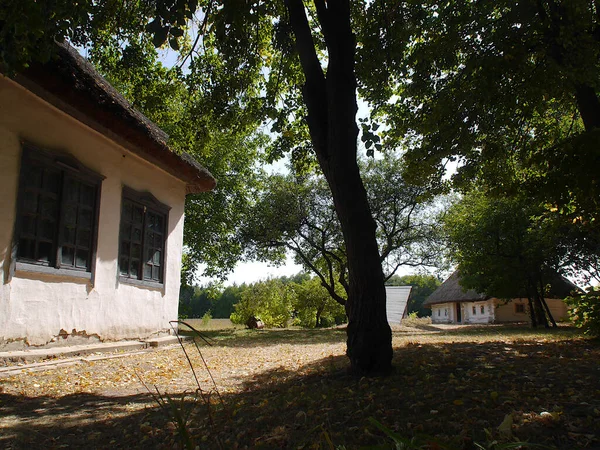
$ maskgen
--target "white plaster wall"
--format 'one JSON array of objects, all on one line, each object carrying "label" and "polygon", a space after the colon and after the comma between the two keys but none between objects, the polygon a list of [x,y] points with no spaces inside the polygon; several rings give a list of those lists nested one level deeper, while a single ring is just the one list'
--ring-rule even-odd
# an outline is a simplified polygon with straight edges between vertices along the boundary
[{"label": "white plaster wall", "polygon": [[[0,76],[0,193],[0,259],[3,275],[0,287],[0,342],[23,339],[33,345],[45,344],[62,330],[83,332],[112,340],[143,337],[169,329],[168,321],[177,319],[184,211],[185,184],[179,180],[131,153],[48,104],[8,79]],[[7,278],[16,208],[18,175],[21,151],[20,140],[25,140],[39,147],[71,154],[87,167],[105,176],[101,191],[96,267],[92,282],[75,278],[16,271],[11,281]],[[123,184],[139,191],[148,191],[161,202],[170,206],[165,257],[164,285],[161,290],[119,283],[117,275],[118,241],[121,195]]]},{"label": "white plaster wall", "polygon": [[452,303],[444,303],[442,304],[438,304],[432,305],[432,313],[431,317],[432,323],[452,323],[453,305]]},{"label": "white plaster wall", "polygon": [[[464,311],[463,323],[476,324],[483,324],[490,323],[494,321],[494,313],[495,315],[493,300],[485,300],[487,301],[467,302],[463,303],[463,313]],[[485,307],[484,308],[484,313],[481,313],[481,306]],[[473,311],[473,307],[475,307],[476,313],[474,315]]]}]

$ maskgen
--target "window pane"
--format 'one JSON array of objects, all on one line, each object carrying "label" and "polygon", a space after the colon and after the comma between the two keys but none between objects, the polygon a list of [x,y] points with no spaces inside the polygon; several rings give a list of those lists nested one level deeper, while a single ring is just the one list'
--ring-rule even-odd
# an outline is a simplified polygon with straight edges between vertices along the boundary
[{"label": "window pane", "polygon": [[50,220],[42,220],[40,225],[40,229],[39,236],[44,239],[50,240],[54,240],[55,236],[55,222]]},{"label": "window pane", "polygon": [[136,260],[132,259],[131,262],[130,269],[130,273],[131,277],[136,278],[138,278],[139,272],[139,260]]},{"label": "window pane", "polygon": [[55,218],[57,217],[57,206],[58,204],[55,198],[47,197],[45,196],[41,198],[41,208],[40,213],[44,216]]},{"label": "window pane", "polygon": [[21,234],[23,235],[27,235],[34,236],[36,232],[36,221],[34,217],[24,215],[24,216],[21,217]]},{"label": "window pane", "polygon": [[43,169],[38,166],[28,166],[24,171],[25,178],[24,183],[25,181],[26,186],[30,187],[39,188],[42,186],[42,177]]},{"label": "window pane", "polygon": [[150,248],[147,248],[146,250],[146,254],[145,261],[148,263],[152,263],[153,259],[154,249]]},{"label": "window pane", "polygon": [[155,234],[154,237],[154,247],[157,248],[163,248],[163,236],[159,234]]},{"label": "window pane", "polygon": [[74,245],[75,243],[75,228],[71,226],[65,226],[63,227],[62,236],[63,244],[69,244]]},{"label": "window pane", "polygon": [[123,211],[122,216],[123,214],[123,219],[127,221],[131,221],[132,220],[133,210],[133,206],[131,202],[124,200],[123,203]]},{"label": "window pane", "polygon": [[52,253],[53,248],[52,243],[46,242],[40,242],[38,245],[38,255],[37,260],[40,261],[46,262],[50,261]]},{"label": "window pane", "polygon": [[80,203],[87,206],[92,207],[95,205],[96,190],[94,186],[90,186],[88,185],[82,184],[80,194]]},{"label": "window pane", "polygon": [[155,251],[153,257],[153,261],[152,259],[153,264],[158,265],[160,265],[161,259],[160,261],[161,256],[161,252],[159,251]]},{"label": "window pane", "polygon": [[24,197],[23,208],[25,212],[38,213],[38,194],[34,192],[28,191],[26,190],[24,193]]},{"label": "window pane", "polygon": [[160,272],[161,268],[160,266],[153,266],[152,273],[153,271],[152,278],[157,281],[162,281],[161,278]]},{"label": "window pane", "polygon": [[19,241],[18,254],[19,257],[30,259],[35,259],[35,241],[33,240],[21,238]]},{"label": "window pane", "polygon": [[76,223],[77,211],[77,207],[74,205],[66,205],[66,206],[63,211],[63,219],[65,224],[68,225],[73,225],[73,227]]},{"label": "window pane", "polygon": [[144,264],[144,279],[151,279],[152,277],[152,266],[148,264]]},{"label": "window pane", "polygon": [[61,179],[60,172],[52,170],[46,169],[44,174],[44,178],[43,187],[45,191],[50,192],[56,194],[59,192]]},{"label": "window pane", "polygon": [[82,268],[87,268],[88,264],[88,260],[89,252],[86,250],[82,250],[78,249],[76,253],[76,266]]},{"label": "window pane", "polygon": [[139,207],[134,207],[133,222],[137,224],[141,224],[143,220],[143,208]]},{"label": "window pane", "polygon": [[66,189],[65,196],[67,201],[76,203],[77,201],[78,203],[79,195],[80,183],[72,178],[68,178],[66,182]]},{"label": "window pane", "polygon": [[88,230],[79,230],[77,234],[77,243],[78,247],[87,248],[85,249],[90,248],[91,234],[92,233]]},{"label": "window pane", "polygon": [[62,248],[62,254],[61,263],[65,265],[74,266],[74,255],[75,253],[73,248],[64,246]]},{"label": "window pane", "polygon": [[141,249],[141,245],[139,244],[132,244],[131,251],[131,256],[132,258],[141,259],[142,257]]},{"label": "window pane", "polygon": [[125,239],[130,240],[131,238],[131,225],[126,223],[122,223],[120,229],[120,235],[121,239]]},{"label": "window pane", "polygon": [[162,233],[164,232],[163,225],[163,217],[157,215],[156,218],[156,231]]},{"label": "window pane", "polygon": [[80,208],[78,220],[78,227],[91,228],[92,224],[92,211],[86,208]]},{"label": "window pane", "polygon": [[122,257],[126,257],[129,258],[130,254],[130,245],[128,241],[122,241],[121,244],[121,253]]},{"label": "window pane", "polygon": [[141,243],[142,237],[142,232],[141,228],[134,228],[133,230],[132,241],[136,242]]},{"label": "window pane", "polygon": [[122,255],[119,261],[119,270],[121,275],[125,275],[125,276],[129,275],[129,257],[125,256]]}]

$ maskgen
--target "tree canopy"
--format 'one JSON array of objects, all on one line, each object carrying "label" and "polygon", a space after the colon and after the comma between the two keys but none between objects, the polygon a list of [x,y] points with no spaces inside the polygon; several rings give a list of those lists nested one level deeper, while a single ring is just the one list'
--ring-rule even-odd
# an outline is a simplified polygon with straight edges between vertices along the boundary
[{"label": "tree canopy", "polygon": [[445,221],[451,256],[460,272],[462,286],[503,299],[529,298],[532,325],[539,323],[547,324],[546,316],[555,323],[544,299],[564,268],[568,263],[568,245],[563,239],[558,221],[544,218],[545,209],[525,197],[490,198],[475,190],[464,197],[461,202],[453,207],[448,214]]},{"label": "tree canopy", "polygon": [[459,186],[469,185],[474,178],[487,180],[490,192],[523,191],[555,206],[565,215],[598,221],[598,154],[600,115],[598,96],[600,73],[600,26],[597,2],[582,0],[542,0],[479,2],[440,2],[432,1],[372,2],[363,20],[366,36],[359,50],[358,70],[362,93],[374,107],[374,115],[387,126],[383,141],[386,147],[404,146],[407,150],[408,172],[413,180],[440,179],[448,160],[458,159],[459,169],[453,178]]},{"label": "tree canopy", "polygon": [[[293,174],[268,176],[256,203],[248,217],[243,232],[243,241],[247,242],[249,257],[272,261],[282,261],[288,251],[292,251],[298,264],[315,274],[334,300],[343,305],[347,301],[349,285],[346,254],[343,238],[330,193],[323,178],[318,176],[297,176]],[[377,241],[386,281],[401,267],[438,267],[441,263],[441,240],[438,226],[440,214],[435,202],[425,188],[409,185],[400,176],[402,162],[399,157],[391,155],[384,160],[371,160],[361,163],[361,170],[372,214],[377,224]],[[338,284],[344,289],[343,295],[339,294]]]}]

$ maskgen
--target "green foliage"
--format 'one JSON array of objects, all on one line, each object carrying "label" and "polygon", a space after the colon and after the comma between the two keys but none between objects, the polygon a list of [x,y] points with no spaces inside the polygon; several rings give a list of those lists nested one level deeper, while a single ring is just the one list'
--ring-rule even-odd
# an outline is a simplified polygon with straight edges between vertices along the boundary
[{"label": "green foliage", "polygon": [[392,276],[386,283],[387,285],[394,286],[412,286],[411,292],[407,306],[407,311],[409,315],[415,314],[415,317],[426,317],[431,315],[431,309],[423,306],[423,302],[428,298],[430,294],[437,289],[441,283],[438,278],[432,275],[423,275],[417,274],[415,275],[406,275],[401,277],[396,275]]},{"label": "green foliage", "polygon": [[569,313],[570,318],[576,326],[582,329],[586,335],[596,336],[600,336],[600,287],[594,287],[588,289],[585,293],[575,296],[568,297],[566,300],[567,304],[570,306]]},{"label": "green foliage", "polygon": [[412,1],[404,2],[370,2],[364,13],[357,17],[359,39],[357,70],[361,95],[374,107],[372,119],[383,124],[382,143],[384,149],[403,147],[407,149],[407,174],[412,181],[445,183],[442,178],[449,160],[461,162],[453,177],[456,185],[466,188],[485,179],[491,190],[498,194],[521,191],[557,207],[565,215],[598,221],[598,179],[596,150],[599,142],[600,105],[598,101],[599,53],[597,31],[599,24],[596,4],[583,0],[464,2]]},{"label": "green foliage", "polygon": [[[322,285],[318,277],[313,277],[298,283],[293,283],[292,288],[296,294],[292,306],[294,313],[294,325],[298,325],[306,328],[327,327],[340,324],[344,322],[346,318],[345,310],[343,306],[332,298],[327,290]],[[339,283],[335,285],[339,296],[345,295],[342,287]]]},{"label": "green foliage", "polygon": [[[341,295],[339,287],[348,288],[347,257],[342,233],[329,189],[323,177],[314,175],[298,176],[290,174],[286,176],[273,175],[266,178],[260,195],[247,219],[243,232],[244,240],[248,245],[247,251],[248,257],[277,262],[283,261],[288,251],[293,251],[297,263],[316,275],[331,297],[339,303],[344,304],[347,293]],[[433,198],[424,189],[407,184],[400,175],[402,163],[398,156],[389,155],[386,160],[371,160],[361,163],[362,173],[373,217],[377,225],[377,237],[381,259],[387,277],[391,276],[399,267],[406,266],[421,267],[441,264],[441,256],[438,223],[439,212]]]},{"label": "green foliage", "polygon": [[212,318],[212,314],[210,310],[209,310],[202,316],[201,320],[202,326],[207,327],[210,322]]},{"label": "green foliage", "polygon": [[541,217],[544,212],[544,208],[523,197],[507,197],[500,199],[489,198],[480,192],[471,192],[450,210],[445,220],[445,227],[447,232],[451,257],[458,265],[462,286],[500,298],[533,297],[535,292],[552,279],[561,266],[564,253],[553,222],[544,222]]},{"label": "green foliage", "polygon": [[230,318],[233,323],[240,324],[245,324],[250,317],[255,317],[261,320],[266,327],[276,327],[283,328],[287,327],[292,314],[290,314],[295,295],[293,290],[290,286],[283,283],[278,279],[264,280],[251,285],[243,291],[240,302],[235,305],[235,309]]},{"label": "green foliage", "polygon": [[166,68],[158,59],[158,53],[145,35],[131,36],[125,43],[109,35],[89,50],[91,60],[115,87],[137,108],[169,134],[169,146],[177,151],[186,151],[208,168],[218,181],[217,188],[213,192],[186,196],[186,218],[184,232],[185,255],[182,276],[186,284],[192,284],[197,265],[201,262],[206,265],[205,274],[222,276],[234,267],[242,252],[238,231],[251,206],[255,190],[259,187],[261,170],[257,166],[262,160],[262,148],[266,146],[267,138],[255,129],[256,124],[251,121],[243,110],[238,110],[237,120],[228,122],[214,111],[212,92],[198,90],[194,73],[185,73],[177,67]]}]

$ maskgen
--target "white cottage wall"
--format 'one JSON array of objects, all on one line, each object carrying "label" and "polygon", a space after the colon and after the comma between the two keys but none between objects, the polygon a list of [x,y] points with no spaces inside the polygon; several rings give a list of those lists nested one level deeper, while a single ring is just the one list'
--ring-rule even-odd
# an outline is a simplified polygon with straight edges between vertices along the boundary
[{"label": "white cottage wall", "polygon": [[[0,343],[18,340],[34,345],[45,344],[64,330],[68,333],[74,331],[113,340],[144,337],[169,330],[169,320],[177,320],[184,213],[185,183],[123,148],[42,100],[11,80],[0,76],[0,191],[0,261],[2,265],[0,292]],[[95,269],[91,280],[16,270],[10,279],[10,259],[16,210],[18,179],[22,140],[43,148],[70,154],[90,169],[106,177],[102,183],[98,225],[98,239]],[[159,288],[135,286],[118,282],[117,269],[122,186],[149,193],[171,208],[168,217],[163,286]]]}]

